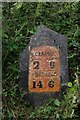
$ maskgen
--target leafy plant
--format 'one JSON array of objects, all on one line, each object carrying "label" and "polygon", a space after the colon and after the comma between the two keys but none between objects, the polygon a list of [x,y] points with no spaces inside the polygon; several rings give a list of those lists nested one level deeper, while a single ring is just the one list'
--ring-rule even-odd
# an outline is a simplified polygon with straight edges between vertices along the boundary
[{"label": "leafy plant", "polygon": [[[80,32],[78,24],[79,18],[79,13],[78,9],[80,8],[80,4],[76,2],[74,3],[61,2],[57,3],[38,2],[34,3],[35,2],[29,3],[30,2],[25,3],[25,2],[20,3],[16,2],[8,2],[6,3],[2,3],[2,18],[3,26],[2,30],[3,48],[3,63],[2,61],[3,67],[3,83],[2,81],[3,87],[3,111],[2,120],[9,120],[13,119],[18,120],[18,119],[22,120],[26,119],[35,118],[35,119],[40,118],[40,120],[46,117],[46,118],[59,119],[71,118],[76,119],[76,115],[79,116],[79,111],[76,104],[80,105],[79,101],[78,93],[80,82],[80,66],[79,64],[80,60],[79,55],[80,51],[79,38]],[[64,35],[68,38],[68,52],[69,70],[69,74],[70,78],[69,79],[70,83],[68,83],[68,87],[69,87],[66,94],[64,94],[60,100],[56,99],[49,99],[47,103],[43,106],[38,109],[31,106],[27,103],[25,101],[23,98],[23,94],[21,93],[20,93],[18,84],[19,78],[19,56],[22,51],[28,44],[30,40],[31,35],[33,35],[36,31],[36,29],[38,25],[44,25],[57,32]],[[76,78],[76,82],[75,84],[74,82]],[[76,83],[77,84],[78,84],[78,89],[77,87]]]},{"label": "leafy plant", "polygon": [[73,118],[78,117],[75,112],[75,108],[77,107],[78,103],[78,87],[75,83],[73,86],[71,82],[69,82],[68,85],[67,93],[62,95],[64,96],[60,99],[51,99],[53,98],[48,99],[47,103],[43,106],[39,108],[32,110],[32,112],[30,112],[30,118],[49,118],[47,119],[51,118],[54,119],[58,119],[62,120],[60,119]]}]

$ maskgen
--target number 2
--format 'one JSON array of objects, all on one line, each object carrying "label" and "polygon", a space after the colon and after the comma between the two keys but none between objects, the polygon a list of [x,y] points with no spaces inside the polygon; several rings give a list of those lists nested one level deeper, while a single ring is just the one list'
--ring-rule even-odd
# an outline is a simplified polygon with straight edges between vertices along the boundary
[{"label": "number 2", "polygon": [[33,64],[33,69],[39,69],[39,61],[34,61]]}]

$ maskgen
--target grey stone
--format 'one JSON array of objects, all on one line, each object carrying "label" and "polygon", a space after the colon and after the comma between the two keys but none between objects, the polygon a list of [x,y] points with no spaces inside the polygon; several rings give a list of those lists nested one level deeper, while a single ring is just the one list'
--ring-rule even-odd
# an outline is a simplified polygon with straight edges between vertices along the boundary
[{"label": "grey stone", "polygon": [[[68,79],[68,68],[67,53],[67,38],[62,35],[61,35],[54,31],[44,26],[39,26],[37,29],[36,34],[31,37],[29,45],[26,47],[20,57],[20,88],[22,92],[25,92],[25,96],[27,101],[31,103],[31,104],[35,106],[39,106],[43,104],[47,99],[47,98],[51,97],[56,98],[54,97],[59,97],[60,95],[65,89],[67,85]],[[39,46],[43,46],[41,45],[46,45],[53,46],[59,49],[60,55],[60,69],[61,85],[61,91],[59,92],[49,92],[35,93],[37,92],[33,93],[29,93],[28,90],[28,83],[29,61],[29,51],[30,51],[34,48]]]}]

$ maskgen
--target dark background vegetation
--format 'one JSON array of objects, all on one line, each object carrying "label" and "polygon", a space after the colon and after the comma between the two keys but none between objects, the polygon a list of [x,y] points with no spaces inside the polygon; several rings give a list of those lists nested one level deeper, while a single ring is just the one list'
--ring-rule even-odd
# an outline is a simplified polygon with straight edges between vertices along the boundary
[{"label": "dark background vegetation", "polygon": [[[78,93],[79,89],[79,80],[80,72],[79,68],[80,56],[80,38],[79,40],[80,31],[78,23],[79,23],[79,9],[80,5],[79,2],[73,3],[65,3],[67,2],[60,3],[62,2],[56,3],[27,3],[17,3],[11,2],[13,3],[3,3],[2,10],[3,17],[2,22],[2,27],[3,33],[2,31],[3,41],[3,92],[3,111],[2,120],[27,120],[31,118],[35,118],[35,120],[38,118],[41,120],[42,119],[49,118],[56,119],[75,118],[79,119],[79,113],[80,115],[79,108],[79,97]],[[48,99],[50,100],[42,107],[36,109],[28,104],[23,99],[23,94],[19,92],[19,88],[18,84],[19,78],[19,63],[20,59],[19,56],[22,51],[27,45],[29,43],[31,35],[34,35],[36,31],[36,27],[40,25],[44,25],[53,30],[61,34],[62,34],[68,38],[68,54],[69,74],[69,79],[68,88],[67,92],[61,100],[56,99],[56,100],[52,99]]]}]

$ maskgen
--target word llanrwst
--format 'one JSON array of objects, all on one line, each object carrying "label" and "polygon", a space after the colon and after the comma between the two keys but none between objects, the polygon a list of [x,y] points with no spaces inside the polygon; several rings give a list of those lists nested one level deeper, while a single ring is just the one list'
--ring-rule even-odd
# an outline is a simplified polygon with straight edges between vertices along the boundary
[{"label": "word llanrwst", "polygon": [[30,54],[33,56],[46,56],[44,55],[48,56],[52,56],[55,55],[55,52],[46,51],[48,52],[44,51],[46,52],[31,52]]}]

